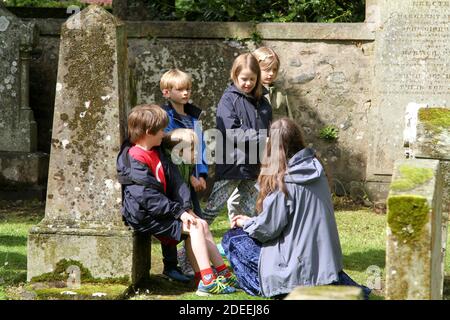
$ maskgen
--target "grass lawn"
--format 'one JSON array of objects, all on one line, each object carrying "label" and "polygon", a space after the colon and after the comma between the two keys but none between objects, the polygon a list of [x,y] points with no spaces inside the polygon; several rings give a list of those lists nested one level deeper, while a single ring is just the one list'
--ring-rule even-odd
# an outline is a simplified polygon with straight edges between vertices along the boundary
[{"label": "grass lawn", "polygon": [[[381,271],[382,286],[384,286],[385,250],[385,215],[376,214],[367,208],[349,211],[342,210],[336,211],[336,215],[344,258],[344,270],[358,283],[367,284],[368,279],[373,278],[374,272]],[[8,293],[23,285],[26,280],[26,254],[27,232],[31,226],[38,223],[43,217],[44,209],[42,205],[36,204],[30,204],[20,207],[11,207],[4,203],[0,203],[0,299],[8,299]],[[253,297],[241,292],[235,294],[210,297],[199,297],[194,294],[194,288],[188,285],[183,285],[163,279],[160,275],[162,271],[161,251],[160,244],[156,241],[152,241],[152,265],[150,281],[141,287],[131,299],[141,300],[154,299],[182,299],[186,300],[201,299],[230,299],[234,300],[257,299],[263,299],[258,297]],[[227,219],[223,213],[214,223],[212,227],[213,235],[218,243],[228,228]],[[383,290],[372,293],[372,299],[383,299]],[[450,255],[446,256],[446,275],[450,274]]]}]

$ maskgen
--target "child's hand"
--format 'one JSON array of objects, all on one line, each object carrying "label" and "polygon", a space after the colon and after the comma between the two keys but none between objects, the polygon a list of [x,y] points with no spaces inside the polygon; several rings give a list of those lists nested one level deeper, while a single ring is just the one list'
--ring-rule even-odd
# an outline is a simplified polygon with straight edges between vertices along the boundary
[{"label": "child's hand", "polygon": [[243,227],[244,222],[249,219],[250,219],[250,217],[243,215],[237,215],[233,217],[231,221],[231,228],[239,227]]},{"label": "child's hand", "polygon": [[195,217],[189,213],[187,212],[182,212],[184,213],[180,216],[180,220],[187,226],[187,229],[189,229],[191,224],[194,225],[196,225],[197,222]]},{"label": "child's hand", "polygon": [[195,218],[198,219],[200,219],[200,217],[199,217],[191,210],[186,211]]},{"label": "child's hand", "polygon": [[206,190],[207,186],[205,178],[201,177],[199,178],[199,182],[200,182],[202,187],[202,191],[205,190]]},{"label": "child's hand", "polygon": [[[191,176],[190,179],[191,184],[195,191],[198,192],[204,190],[202,187],[202,182],[200,180],[193,176]],[[205,183],[205,189],[206,187],[206,181]],[[203,179],[203,180],[205,179],[201,178],[199,179]]]}]

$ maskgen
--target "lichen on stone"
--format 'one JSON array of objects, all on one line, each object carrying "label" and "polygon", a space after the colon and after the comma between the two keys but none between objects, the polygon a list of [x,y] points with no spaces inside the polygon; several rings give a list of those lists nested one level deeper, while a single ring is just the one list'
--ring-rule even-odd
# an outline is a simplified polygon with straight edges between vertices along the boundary
[{"label": "lichen on stone", "polygon": [[442,107],[435,107],[433,108],[423,108],[419,110],[419,119],[424,125],[427,130],[438,134],[442,132],[442,130],[449,130],[450,126],[450,109]]},{"label": "lichen on stone", "polygon": [[421,196],[411,195],[390,195],[387,201],[387,219],[388,225],[392,232],[400,241],[411,242],[415,241],[419,239],[428,220],[428,216],[430,209],[427,199]]},{"label": "lichen on stone", "polygon": [[406,164],[404,164],[399,167],[400,177],[395,180],[391,182],[391,190],[398,191],[406,191],[411,190],[427,182],[433,178],[433,170],[429,168],[418,167]]}]

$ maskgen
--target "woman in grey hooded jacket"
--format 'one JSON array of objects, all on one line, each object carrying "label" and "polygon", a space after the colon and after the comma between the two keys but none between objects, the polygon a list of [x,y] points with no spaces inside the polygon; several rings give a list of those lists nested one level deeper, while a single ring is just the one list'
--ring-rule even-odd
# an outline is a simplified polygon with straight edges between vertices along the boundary
[{"label": "woman in grey hooded jacket", "polygon": [[[232,229],[223,236],[222,245],[239,281],[239,285],[249,294],[269,297],[287,294],[297,286],[310,286],[334,284],[358,285],[343,272],[342,254],[330,191],[325,171],[312,149],[305,147],[300,129],[291,119],[283,118],[274,122],[270,129],[270,137],[267,143],[261,173],[258,178],[259,192],[256,209],[259,214],[255,217],[238,215],[233,218],[231,224]],[[363,287],[364,293],[368,296],[370,289]]]}]

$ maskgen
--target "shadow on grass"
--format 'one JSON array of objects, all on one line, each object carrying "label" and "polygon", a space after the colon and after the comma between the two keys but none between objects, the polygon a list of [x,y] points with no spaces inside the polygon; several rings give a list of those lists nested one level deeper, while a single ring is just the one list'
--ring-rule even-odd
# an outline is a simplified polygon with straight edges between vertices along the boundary
[{"label": "shadow on grass", "polygon": [[151,274],[149,278],[142,281],[134,287],[131,293],[132,296],[136,295],[143,294],[147,296],[153,296],[157,299],[176,299],[180,295],[191,292],[195,291],[194,282],[186,283],[171,281],[167,279],[160,275]]},{"label": "shadow on grass", "polygon": [[[0,235],[0,244],[4,246],[26,246],[27,244],[27,237],[25,236],[18,236],[4,235]],[[0,262],[1,264],[1,259]]]},{"label": "shadow on grass", "polygon": [[385,250],[376,250],[372,249],[362,252],[354,252],[350,254],[343,254],[344,265],[344,269],[356,271],[366,271],[369,266],[376,266],[382,269],[385,267]]}]

